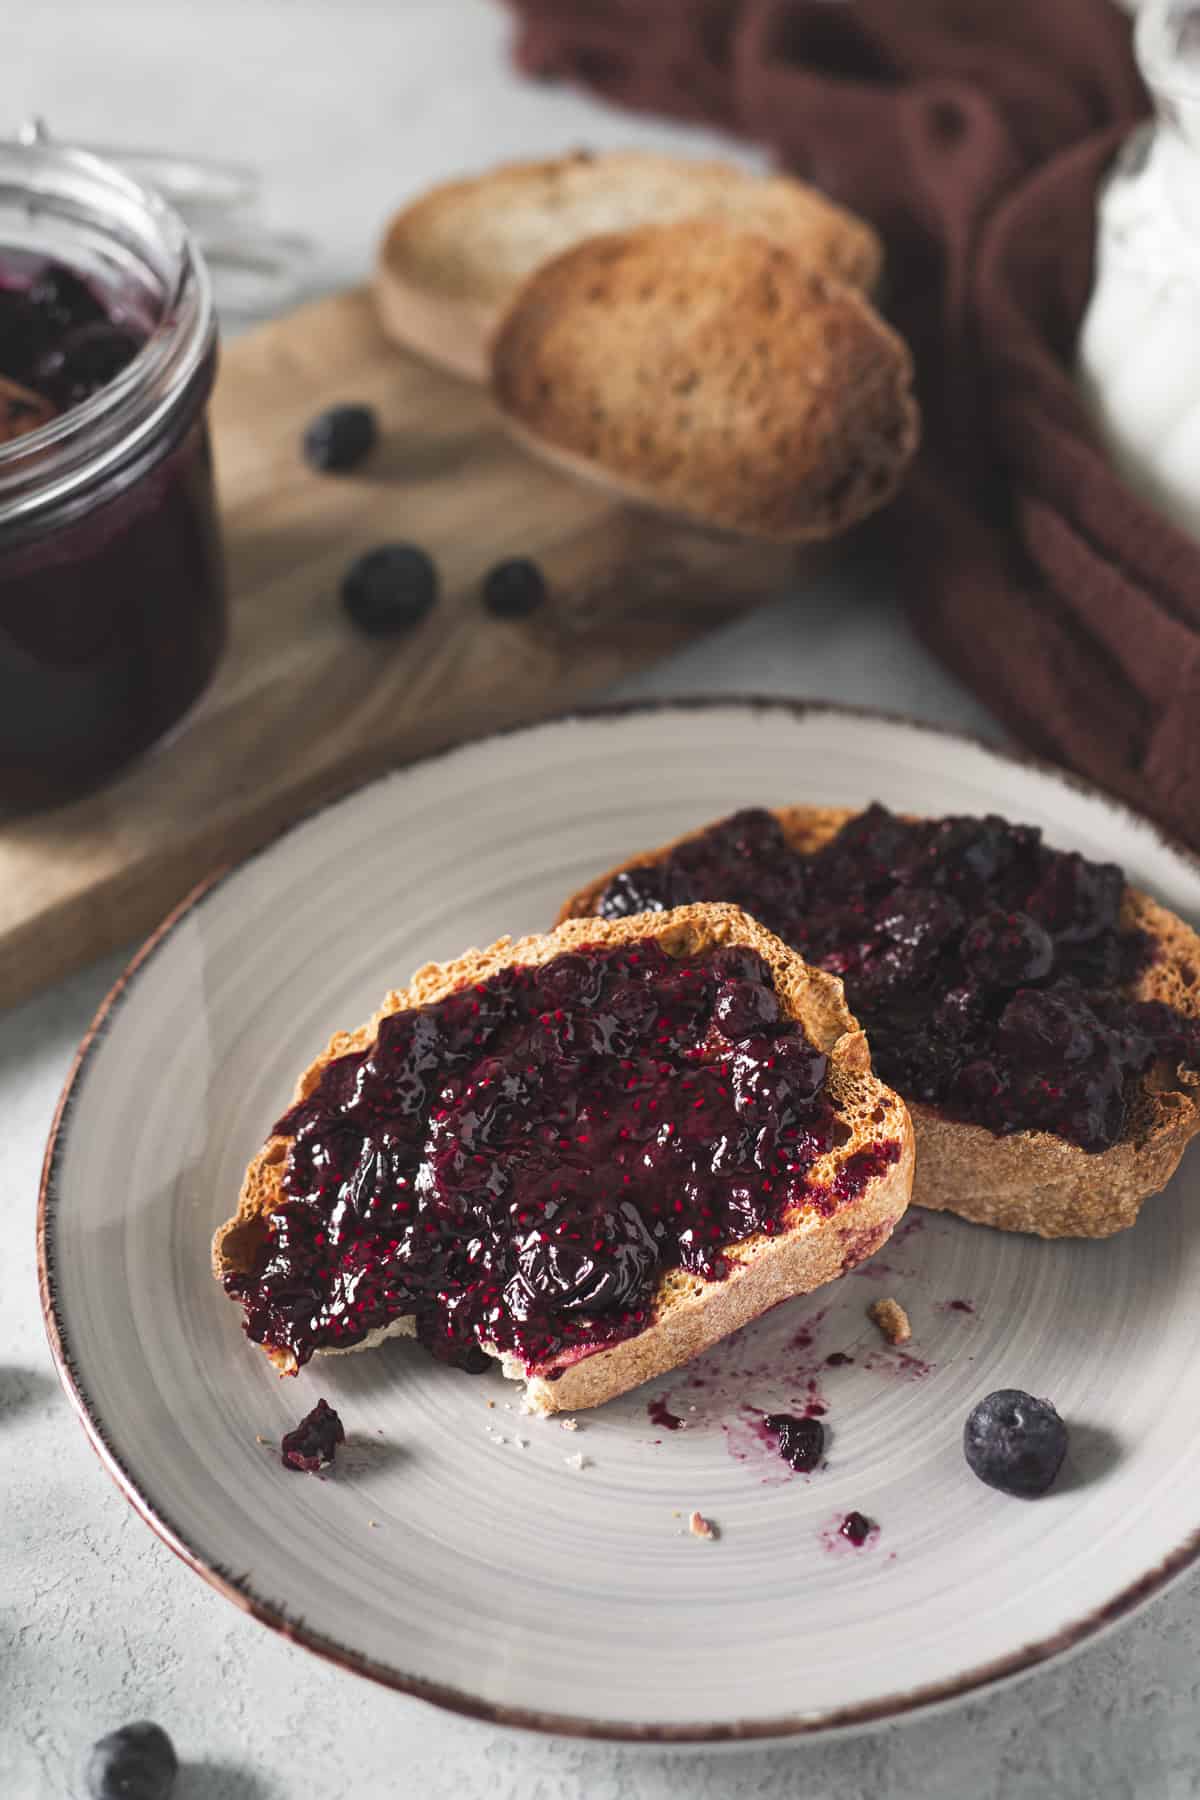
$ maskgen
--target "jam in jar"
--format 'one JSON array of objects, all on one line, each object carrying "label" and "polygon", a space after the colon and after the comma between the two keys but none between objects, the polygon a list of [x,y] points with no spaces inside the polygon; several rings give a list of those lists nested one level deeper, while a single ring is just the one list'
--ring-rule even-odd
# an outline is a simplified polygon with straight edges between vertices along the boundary
[{"label": "jam in jar", "polygon": [[39,140],[0,144],[0,809],[12,811],[63,801],[103,780],[173,726],[205,689],[225,638],[225,592],[205,410],[216,366],[216,330],[209,281],[183,224],[160,198],[98,158]]}]

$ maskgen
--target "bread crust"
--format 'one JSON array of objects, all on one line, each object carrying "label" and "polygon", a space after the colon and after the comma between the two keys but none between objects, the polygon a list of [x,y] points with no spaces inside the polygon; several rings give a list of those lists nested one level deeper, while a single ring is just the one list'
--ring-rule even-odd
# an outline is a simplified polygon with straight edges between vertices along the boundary
[{"label": "bread crust", "polygon": [[[918,1157],[911,1202],[929,1210],[948,1210],[976,1223],[1046,1237],[1108,1237],[1134,1224],[1144,1202],[1169,1182],[1192,1138],[1200,1131],[1200,1074],[1159,1067],[1145,1079],[1121,1140],[1104,1152],[1089,1153],[1051,1133],[1025,1131],[1002,1137],[979,1125],[952,1120],[926,1103],[909,1101]],[[1159,952],[1133,983],[1131,999],[1164,1001],[1189,1017],[1200,1017],[1200,937],[1182,920],[1141,891],[1127,885],[1122,904],[1122,925],[1149,933]],[[774,809],[789,843],[800,852],[811,853],[830,840],[855,813],[852,809],[797,806]],[[691,832],[654,851],[636,854],[571,897],[561,909],[559,921],[590,916],[606,883],[619,870],[653,863],[699,832]]]},{"label": "bread crust", "polygon": [[503,420],[528,449],[641,503],[711,526],[779,542],[815,542],[836,536],[892,499],[918,443],[919,424],[909,351],[859,290],[810,267],[766,235],[720,220],[698,219],[593,237],[539,267],[521,288],[498,329],[492,348],[492,389]]},{"label": "bread crust", "polygon": [[[872,1075],[867,1041],[847,1008],[840,979],[816,970],[734,906],[696,905],[632,921],[570,920],[548,934],[498,941],[485,950],[470,950],[448,964],[428,964],[416,972],[406,988],[389,993],[371,1021],[354,1032],[339,1031],[298,1080],[293,1104],[310,1095],[330,1061],[369,1046],[382,1019],[399,1010],[427,1005],[516,963],[536,966],[581,945],[615,946],[650,936],[673,955],[696,954],[721,944],[742,944],[757,950],[771,966],[782,1008],[829,1057],[828,1095],[852,1135],[812,1166],[813,1181],[828,1181],[853,1151],[878,1140],[898,1144],[897,1159],[829,1218],[812,1208],[794,1210],[785,1229],[772,1236],[754,1235],[726,1248],[732,1272],[719,1282],[675,1270],[665,1272],[653,1300],[650,1324],[635,1338],[570,1359],[529,1369],[512,1356],[501,1359],[506,1374],[526,1381],[526,1405],[546,1413],[594,1406],[676,1366],[777,1303],[834,1279],[878,1250],[905,1211],[911,1187],[914,1155],[912,1127],[904,1103]],[[283,1198],[282,1180],[290,1139],[273,1134],[246,1171],[236,1214],[217,1229],[211,1258],[216,1279],[249,1271],[269,1234],[267,1218]],[[412,1332],[411,1320],[399,1320],[350,1349],[368,1348],[385,1336]],[[265,1351],[280,1373],[295,1373],[294,1360],[285,1351]]]},{"label": "bread crust", "polygon": [[881,241],[871,227],[803,182],[787,175],[756,175],[723,161],[699,161],[637,150],[592,154],[582,151],[550,159],[506,164],[477,176],[448,182],[429,190],[392,218],[379,249],[374,285],[380,319],[387,336],[454,373],[480,383],[488,379],[490,339],[522,282],[540,263],[599,232],[695,216],[735,217],[777,238],[811,266],[867,292],[877,284],[882,263]]}]

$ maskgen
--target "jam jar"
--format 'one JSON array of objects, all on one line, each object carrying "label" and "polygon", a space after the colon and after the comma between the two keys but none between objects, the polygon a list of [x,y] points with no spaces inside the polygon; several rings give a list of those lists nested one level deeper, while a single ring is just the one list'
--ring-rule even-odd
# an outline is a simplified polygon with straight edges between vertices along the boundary
[{"label": "jam jar", "polygon": [[216,365],[216,324],[208,276],[182,221],[159,197],[98,157],[36,137],[0,144],[0,813],[61,802],[97,784],[168,731],[203,692],[220,658],[226,630],[225,586],[206,413]]}]

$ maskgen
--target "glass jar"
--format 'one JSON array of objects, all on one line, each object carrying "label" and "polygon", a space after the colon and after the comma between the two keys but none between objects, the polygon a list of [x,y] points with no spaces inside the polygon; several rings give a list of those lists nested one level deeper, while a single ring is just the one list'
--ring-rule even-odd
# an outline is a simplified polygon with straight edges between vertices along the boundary
[{"label": "glass jar", "polygon": [[[226,630],[225,591],[206,410],[216,368],[216,325],[208,277],[182,221],[161,199],[103,160],[38,138],[0,144],[0,278],[50,262],[67,267],[120,319],[137,321],[141,347],[108,384],[34,429],[0,443],[0,808],[11,811],[65,800],[103,780],[174,725],[204,690],[220,657]],[[6,373],[0,332],[0,378]]]},{"label": "glass jar", "polygon": [[1079,335],[1078,383],[1100,434],[1127,483],[1200,541],[1200,6],[1185,0],[1143,0],[1135,31],[1136,57],[1155,102],[1155,118],[1129,137],[1099,195],[1094,284]]}]

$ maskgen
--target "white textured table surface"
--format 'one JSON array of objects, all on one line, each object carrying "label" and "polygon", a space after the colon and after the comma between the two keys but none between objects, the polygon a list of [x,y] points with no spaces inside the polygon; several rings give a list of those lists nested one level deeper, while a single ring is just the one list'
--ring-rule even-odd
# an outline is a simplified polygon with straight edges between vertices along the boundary
[{"label": "white textured table surface", "polygon": [[[0,1020],[0,1191],[10,1246],[0,1260],[0,1800],[62,1800],[77,1793],[78,1754],[94,1736],[132,1717],[152,1716],[168,1727],[188,1765],[176,1788],[181,1800],[443,1800],[660,1800],[768,1800],[797,1795],[855,1800],[1007,1800],[1051,1794],[1081,1800],[1194,1795],[1200,1788],[1200,1578],[1187,1580],[1105,1641],[1009,1690],[933,1717],[834,1743],[687,1757],[500,1734],[382,1691],[315,1661],[240,1615],[170,1556],[119,1496],[94,1459],[54,1380],[37,1309],[32,1228],[41,1149],[72,1049],[119,966],[114,959]],[[429,180],[503,156],[553,151],[575,143],[712,142],[604,111],[568,92],[523,86],[504,67],[505,20],[486,0],[345,0],[41,0],[37,6],[0,5],[3,128],[41,111],[64,137],[189,149],[246,158],[265,171],[273,223],[310,233],[321,245],[320,286],[360,277],[386,211]],[[866,702],[996,734],[979,708],[908,640],[882,572],[844,571],[624,686],[627,694],[752,689]]]}]

